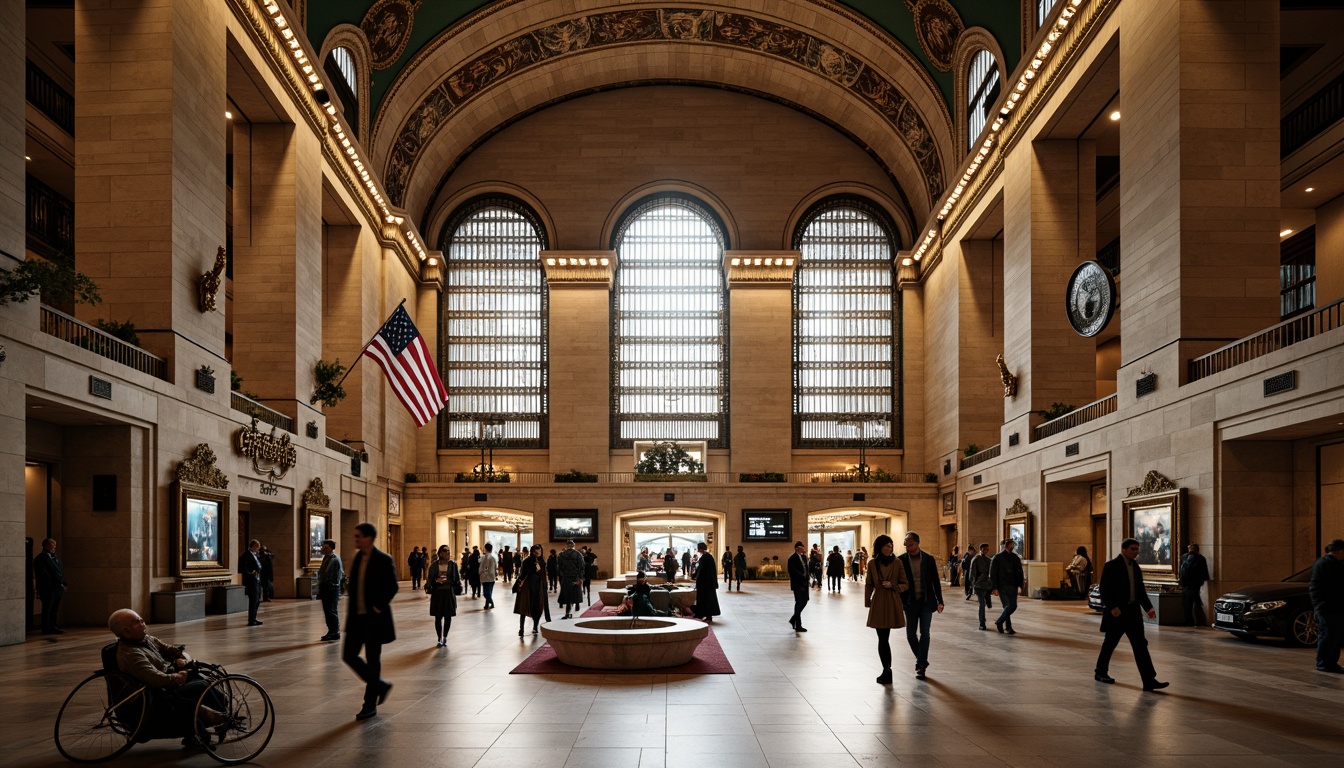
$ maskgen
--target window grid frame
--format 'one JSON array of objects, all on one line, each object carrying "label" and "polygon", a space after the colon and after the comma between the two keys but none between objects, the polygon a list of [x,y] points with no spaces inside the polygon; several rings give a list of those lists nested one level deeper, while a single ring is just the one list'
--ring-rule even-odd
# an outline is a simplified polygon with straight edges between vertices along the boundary
[{"label": "window grid frame", "polygon": [[966,115],[967,121],[967,141],[968,149],[975,149],[989,122],[989,112],[1002,90],[1002,79],[996,57],[987,49],[981,48],[974,53],[968,66]]}]

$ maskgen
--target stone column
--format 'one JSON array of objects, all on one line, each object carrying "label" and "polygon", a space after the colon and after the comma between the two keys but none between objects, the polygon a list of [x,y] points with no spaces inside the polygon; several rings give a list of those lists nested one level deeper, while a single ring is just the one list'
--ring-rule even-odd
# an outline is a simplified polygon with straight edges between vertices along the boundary
[{"label": "stone column", "polygon": [[731,447],[730,472],[788,472],[791,468],[792,440],[792,288],[794,272],[801,256],[798,251],[725,251],[724,260],[729,290],[731,376],[729,398]]},{"label": "stone column", "polygon": [[1121,28],[1143,32],[1120,36],[1120,89],[1123,115],[1120,136],[1123,266],[1123,349],[1118,388],[1121,408],[1134,397],[1131,382],[1142,368],[1158,374],[1159,388],[1186,380],[1186,361],[1278,322],[1279,207],[1279,4],[1270,0],[1210,3],[1199,0],[1177,0],[1159,3],[1124,3],[1119,10]]},{"label": "stone column", "polygon": [[562,473],[574,469],[587,472],[605,472],[610,470],[610,294],[617,258],[616,251],[542,251],[541,256],[549,288],[549,458],[551,472]]},{"label": "stone column", "polygon": [[341,384],[347,394],[347,398],[335,407],[320,406],[325,414],[325,435],[338,440],[361,440],[364,434],[362,420],[364,412],[364,378],[361,371],[366,362],[358,358],[360,351],[376,329],[365,328],[366,284],[364,252],[360,227],[352,225],[323,225],[323,271],[322,358],[329,361],[338,360],[348,368],[357,368]]},{"label": "stone column", "polygon": [[[14,370],[13,345],[0,343],[0,348],[6,348],[6,362],[0,362],[0,433],[5,439],[0,442],[0,525],[8,532],[5,545],[0,551],[0,583],[12,586],[0,592],[0,645],[21,643],[25,636],[25,591],[22,587],[26,571],[23,532],[25,525],[25,494],[24,475],[26,443],[25,385]],[[26,8],[20,3],[0,4],[0,145],[7,149],[0,157],[0,252],[0,269],[11,270],[18,266],[24,255],[26,208],[25,169],[22,150],[26,130],[24,85]],[[36,310],[20,305],[0,306],[0,322],[21,322],[36,328]]]}]

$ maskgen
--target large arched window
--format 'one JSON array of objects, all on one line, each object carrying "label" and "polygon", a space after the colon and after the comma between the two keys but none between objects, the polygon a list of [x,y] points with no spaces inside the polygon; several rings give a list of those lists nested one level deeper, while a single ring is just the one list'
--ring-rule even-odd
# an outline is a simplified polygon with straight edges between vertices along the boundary
[{"label": "large arched window", "polygon": [[967,108],[968,146],[974,148],[988,122],[988,117],[1001,91],[1000,73],[994,55],[983,49],[976,52],[971,61],[967,83]]},{"label": "large arched window", "polygon": [[344,47],[335,47],[330,51],[324,64],[324,70],[344,109],[352,133],[358,136],[360,120],[359,115],[359,95],[357,71],[353,56],[350,50]]},{"label": "large arched window", "polygon": [[627,447],[644,440],[705,441],[708,447],[727,447],[728,375],[726,290],[721,257],[727,245],[723,226],[709,208],[685,196],[661,194],[641,199],[624,214],[613,233],[613,248],[619,253],[612,298],[612,447]]},{"label": "large arched window", "polygon": [[444,230],[441,245],[445,260],[445,285],[441,307],[442,368],[449,395],[446,411],[440,417],[440,447],[476,447],[487,434],[495,445],[519,447],[546,447],[548,436],[547,290],[538,253],[546,247],[545,234],[537,216],[521,202],[509,197],[491,196],[470,200],[455,212]]},{"label": "large arched window", "polygon": [[861,442],[871,446],[900,446],[899,311],[893,259],[899,243],[893,226],[884,211],[865,200],[846,196],[823,199],[809,210],[794,233],[794,247],[802,253],[794,279],[794,382],[793,427],[795,447],[847,447]]}]

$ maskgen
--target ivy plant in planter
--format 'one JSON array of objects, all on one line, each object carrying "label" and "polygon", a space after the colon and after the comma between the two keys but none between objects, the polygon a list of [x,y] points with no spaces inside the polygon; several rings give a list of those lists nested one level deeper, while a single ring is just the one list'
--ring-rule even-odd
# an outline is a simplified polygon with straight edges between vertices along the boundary
[{"label": "ivy plant in planter", "polygon": [[455,476],[455,482],[460,483],[474,483],[478,482],[497,483],[507,483],[511,482],[511,478],[508,472],[502,472],[491,475],[487,475],[483,476],[467,472],[458,472]]},{"label": "ivy plant in planter", "polygon": [[598,482],[598,478],[596,474],[582,472],[576,469],[572,469],[566,473],[558,473],[554,474],[554,481],[557,483],[594,483]]},{"label": "ivy plant in planter", "polygon": [[781,483],[787,481],[786,474],[777,472],[764,472],[760,473],[739,473],[739,482],[744,483]]},{"label": "ivy plant in planter", "polygon": [[334,362],[329,362],[319,359],[314,368],[315,389],[310,399],[310,404],[322,403],[325,407],[334,407],[348,395],[339,382],[346,369],[337,358]]},{"label": "ivy plant in planter", "polygon": [[708,482],[703,463],[697,461],[684,449],[675,443],[668,441],[661,441],[656,443],[644,453],[641,459],[635,466],[635,482]]}]

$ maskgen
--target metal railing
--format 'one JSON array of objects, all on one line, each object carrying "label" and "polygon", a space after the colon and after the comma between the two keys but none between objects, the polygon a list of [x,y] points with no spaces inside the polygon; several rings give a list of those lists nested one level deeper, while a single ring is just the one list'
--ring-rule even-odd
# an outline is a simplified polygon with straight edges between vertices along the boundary
[{"label": "metal railing", "polygon": [[1324,307],[1280,323],[1252,336],[1239,340],[1189,362],[1187,382],[1193,382],[1340,327],[1344,318],[1344,298]]},{"label": "metal railing", "polygon": [[1309,142],[1327,128],[1344,117],[1344,74],[1341,74],[1310,97],[1281,120],[1281,158],[1286,157]]},{"label": "metal railing", "polygon": [[361,451],[347,444],[326,436],[325,441],[326,447],[330,450],[340,453],[350,458],[361,458]]},{"label": "metal railing", "polygon": [[43,332],[146,374],[166,380],[167,364],[165,360],[50,307],[41,306],[40,327]]},{"label": "metal railing", "polygon": [[75,132],[74,109],[74,97],[54,80],[30,60],[26,62],[26,99],[73,137]]},{"label": "metal railing", "polygon": [[1001,456],[1001,444],[995,445],[963,458],[959,462],[959,469],[964,470],[991,459]]},{"label": "metal railing", "polygon": [[1117,409],[1117,395],[1113,394],[1076,409],[1064,415],[1036,426],[1034,430],[1035,440],[1041,440],[1109,414],[1114,413]]},{"label": "metal railing", "polygon": [[232,409],[246,414],[255,418],[259,421],[267,423],[284,430],[293,433],[294,431],[292,418],[259,403],[237,392],[230,392],[230,404]]},{"label": "metal railing", "polygon": [[48,260],[69,266],[74,264],[74,204],[58,192],[32,175],[26,174],[26,247]]},{"label": "metal railing", "polygon": [[[472,483],[495,484],[500,483],[536,485],[545,484],[569,484],[555,481],[555,473],[545,472],[506,472],[497,468],[495,481],[477,478],[470,472],[416,473],[415,482],[428,483]],[[924,473],[875,474],[867,481],[856,480],[853,473],[835,472],[790,472],[785,474],[787,483],[807,484],[826,483],[926,483]],[[656,481],[636,480],[635,472],[590,473],[597,478],[596,483],[674,483],[678,482],[720,484],[739,483],[738,473],[722,472],[710,472],[690,477]],[[506,474],[509,480],[501,479]]]}]

